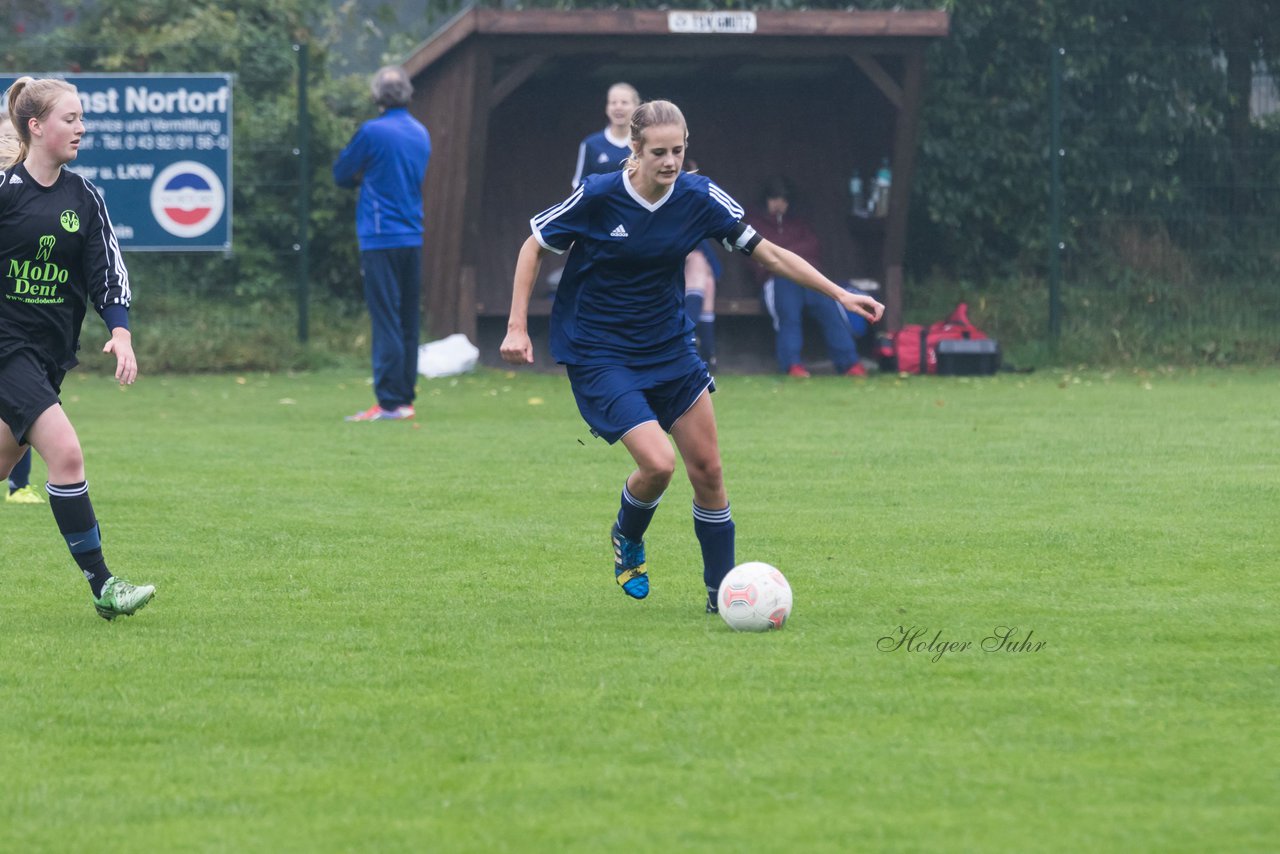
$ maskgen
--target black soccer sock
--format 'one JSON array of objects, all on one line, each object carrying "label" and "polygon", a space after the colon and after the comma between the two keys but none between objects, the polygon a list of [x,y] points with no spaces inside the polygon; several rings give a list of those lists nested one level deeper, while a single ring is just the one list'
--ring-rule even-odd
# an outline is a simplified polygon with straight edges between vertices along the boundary
[{"label": "black soccer sock", "polygon": [[100,596],[103,586],[112,576],[108,569],[102,552],[100,532],[88,493],[87,481],[72,484],[58,485],[46,483],[50,506],[60,531],[66,541],[71,554],[88,582],[95,597]]},{"label": "black soccer sock", "polygon": [[735,566],[735,527],[729,506],[719,510],[709,510],[694,503],[693,508],[694,526],[704,559],[704,581],[709,597],[713,602],[724,576]]},{"label": "black soccer sock", "polygon": [[620,533],[625,537],[631,540],[642,540],[661,499],[662,495],[650,502],[643,502],[632,495],[624,483],[617,520]]}]

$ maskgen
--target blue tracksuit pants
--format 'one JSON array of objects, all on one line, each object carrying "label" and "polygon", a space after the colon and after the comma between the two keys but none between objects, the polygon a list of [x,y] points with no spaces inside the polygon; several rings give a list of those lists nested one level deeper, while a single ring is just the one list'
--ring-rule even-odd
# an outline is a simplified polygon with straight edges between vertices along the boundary
[{"label": "blue tracksuit pants", "polygon": [[773,306],[776,332],[776,354],[780,371],[785,372],[793,365],[802,364],[801,354],[803,342],[802,320],[804,311],[808,311],[818,324],[826,342],[828,351],[838,373],[843,373],[858,362],[858,358],[851,330],[841,306],[832,299],[781,277],[774,277]]},{"label": "blue tracksuit pants", "polygon": [[371,319],[372,335],[372,359],[375,394],[379,404],[386,410],[412,404],[415,398],[420,324],[421,286],[421,247],[387,248],[361,251],[361,264],[365,297]]}]

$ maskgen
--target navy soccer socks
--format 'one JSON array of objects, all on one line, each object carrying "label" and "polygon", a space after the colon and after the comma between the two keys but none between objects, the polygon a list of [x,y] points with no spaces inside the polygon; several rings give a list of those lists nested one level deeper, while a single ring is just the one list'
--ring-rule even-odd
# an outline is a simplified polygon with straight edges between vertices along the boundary
[{"label": "navy soccer socks", "polygon": [[699,356],[710,366],[715,360],[715,313],[704,310],[704,294],[697,292],[687,292],[684,301],[686,314],[694,324]]},{"label": "navy soccer socks", "polygon": [[14,467],[11,472],[8,479],[9,492],[12,493],[19,489],[29,485],[30,475],[32,464],[32,459],[30,450],[28,450]]},{"label": "navy soccer socks", "polygon": [[88,494],[87,480],[78,483],[61,485],[45,484],[50,506],[60,531],[73,557],[89,584],[95,598],[101,596],[102,588],[111,577],[102,552],[99,527]]},{"label": "navy soccer socks", "polygon": [[628,539],[638,541],[642,540],[653,517],[662,495],[650,502],[641,501],[632,495],[624,483],[617,520],[618,531]]},{"label": "navy soccer socks", "polygon": [[704,564],[704,581],[708,594],[708,608],[715,603],[721,582],[735,564],[735,527],[729,506],[718,510],[711,510],[701,507],[695,503],[693,507],[694,529],[701,548]]},{"label": "navy soccer socks", "polygon": [[699,355],[709,367],[716,362],[715,325],[715,313],[703,312],[698,317],[695,329],[695,334],[697,338]]},{"label": "navy soccer socks", "polygon": [[704,301],[704,294],[700,292],[686,292],[684,300],[686,316],[696,325],[701,318]]}]

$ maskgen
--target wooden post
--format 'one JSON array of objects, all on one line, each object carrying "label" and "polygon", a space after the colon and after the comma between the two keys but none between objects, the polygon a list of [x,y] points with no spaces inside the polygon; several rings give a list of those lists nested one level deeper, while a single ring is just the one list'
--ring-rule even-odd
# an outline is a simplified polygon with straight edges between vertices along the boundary
[{"label": "wooden post", "polygon": [[481,230],[488,131],[494,90],[492,53],[488,47],[477,46],[471,50],[470,93],[465,99],[470,115],[466,118],[468,155],[465,164],[458,164],[465,181],[465,194],[462,206],[463,227],[454,331],[463,332],[475,343],[477,330],[476,271],[481,254],[486,250],[486,237]]},{"label": "wooden post", "polygon": [[[432,132],[433,152],[425,183],[425,204],[428,212],[424,250],[423,282],[428,334],[437,339],[462,330],[473,336],[475,328],[474,266],[480,248],[479,209],[482,200],[492,66],[487,51],[474,44],[461,47],[460,54],[444,59],[441,70],[421,94],[415,95],[414,112]],[[464,267],[474,268],[470,301],[464,301],[462,281]]]},{"label": "wooden post", "polygon": [[919,120],[924,72],[924,47],[918,46],[904,55],[905,70],[902,88],[902,104],[896,115],[892,162],[893,173],[884,251],[886,316],[885,324],[889,332],[895,331],[902,326],[903,299],[902,290],[903,273],[902,264],[904,254],[908,212],[919,126]]}]

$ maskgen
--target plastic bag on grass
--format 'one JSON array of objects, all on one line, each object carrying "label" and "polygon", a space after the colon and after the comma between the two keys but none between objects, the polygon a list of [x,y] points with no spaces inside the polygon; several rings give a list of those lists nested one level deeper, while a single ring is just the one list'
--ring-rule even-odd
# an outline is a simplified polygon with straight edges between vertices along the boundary
[{"label": "plastic bag on grass", "polygon": [[479,349],[471,343],[465,334],[455,333],[443,339],[422,344],[418,352],[418,373],[426,377],[435,378],[456,375],[474,370],[478,361]]}]

